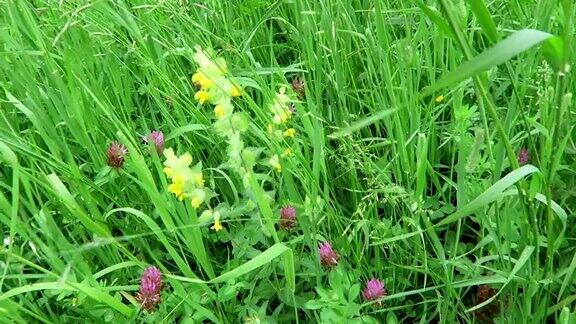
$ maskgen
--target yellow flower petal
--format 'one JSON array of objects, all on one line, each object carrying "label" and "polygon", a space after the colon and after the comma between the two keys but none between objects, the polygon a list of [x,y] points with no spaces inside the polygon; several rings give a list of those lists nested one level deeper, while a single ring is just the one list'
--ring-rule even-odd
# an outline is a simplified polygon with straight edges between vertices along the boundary
[{"label": "yellow flower petal", "polygon": [[435,102],[438,103],[442,103],[445,99],[444,95],[439,95],[439,96],[435,98]]},{"label": "yellow flower petal", "polygon": [[283,134],[284,137],[291,137],[291,138],[295,137],[296,133],[296,130],[294,128],[290,128],[286,130],[285,130]]},{"label": "yellow flower petal", "polygon": [[233,85],[230,92],[230,96],[235,97],[241,96],[241,91],[239,87],[235,85]]},{"label": "yellow flower petal", "polygon": [[206,102],[210,100],[210,96],[208,92],[201,90],[197,92],[196,93],[194,96],[195,99],[199,101],[200,104],[204,104]]},{"label": "yellow flower petal", "polygon": [[191,201],[191,205],[195,208],[198,208],[202,203],[202,199],[199,197],[193,197]]},{"label": "yellow flower petal", "polygon": [[196,174],[194,175],[194,179],[195,181],[197,186],[203,186],[205,182],[203,178],[202,174]]},{"label": "yellow flower petal", "polygon": [[219,105],[221,104],[215,106],[214,111],[215,114],[218,119],[222,119],[225,115],[225,110],[223,106],[223,105]]},{"label": "yellow flower petal", "polygon": [[216,219],[213,226],[210,228],[213,229],[217,232],[223,229],[223,227],[219,219]]}]

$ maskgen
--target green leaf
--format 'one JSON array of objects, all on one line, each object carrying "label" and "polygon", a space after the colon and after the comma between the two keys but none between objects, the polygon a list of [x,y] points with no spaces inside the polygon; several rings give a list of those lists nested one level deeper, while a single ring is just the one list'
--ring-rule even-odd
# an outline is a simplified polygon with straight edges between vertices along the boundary
[{"label": "green leaf", "polygon": [[566,64],[566,60],[565,53],[566,55],[564,40],[559,36],[553,36],[543,43],[542,49],[544,56],[546,60],[553,68],[557,72],[564,72]]},{"label": "green leaf", "polygon": [[279,256],[286,252],[291,250],[288,247],[281,243],[277,243],[249,261],[230,271],[215,278],[210,282],[214,283],[223,282],[234,279],[238,278],[258,268],[270,263]]},{"label": "green leaf", "polygon": [[525,165],[507,174],[507,175],[503,178],[498,181],[472,201],[454,213],[438,223],[435,227],[446,225],[472,213],[480,208],[485,206],[498,199],[505,196],[504,191],[505,190],[526,176],[539,171],[539,169],[531,165]]},{"label": "green leaf", "polygon": [[437,10],[425,5],[423,1],[417,1],[416,4],[422,11],[435,25],[439,27],[441,31],[455,39],[453,31],[450,27],[438,12]]},{"label": "green leaf", "polygon": [[487,8],[484,0],[470,0],[469,2],[472,10],[483,30],[486,34],[491,43],[495,43],[498,39],[496,24],[494,22]]},{"label": "green leaf", "polygon": [[396,109],[385,109],[387,110],[382,110],[373,115],[360,120],[354,123],[350,126],[345,128],[339,130],[327,136],[333,138],[339,138],[350,134],[360,129],[370,125],[390,115],[396,111]]},{"label": "green leaf", "polygon": [[553,36],[548,33],[531,29],[525,29],[516,32],[507,38],[499,42],[494,46],[486,50],[471,60],[460,65],[459,67],[445,75],[434,84],[424,89],[421,93],[421,97],[427,96],[433,93],[437,90],[457,83],[505,62],[517,55],[546,40]]},{"label": "green leaf", "polygon": [[166,137],[166,141],[176,138],[184,134],[185,133],[199,130],[203,130],[207,128],[205,125],[199,124],[191,124],[180,127],[179,127],[174,130],[169,134]]}]

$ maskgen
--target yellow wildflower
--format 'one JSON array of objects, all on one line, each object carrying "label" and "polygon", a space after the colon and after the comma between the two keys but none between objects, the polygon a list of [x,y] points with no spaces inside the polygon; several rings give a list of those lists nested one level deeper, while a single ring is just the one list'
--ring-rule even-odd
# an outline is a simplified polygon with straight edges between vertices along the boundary
[{"label": "yellow wildflower", "polygon": [[163,171],[168,177],[172,177],[172,176],[174,172],[174,170],[173,169],[169,167],[165,167],[163,170]]},{"label": "yellow wildflower", "polygon": [[182,200],[183,196],[184,186],[185,181],[184,177],[180,175],[177,175],[173,177],[173,183],[168,186],[168,191],[172,193],[178,197],[178,199]]},{"label": "yellow wildflower", "polygon": [[293,155],[293,150],[290,148],[286,148],[288,149],[284,149],[286,150],[284,151],[282,156],[284,157],[288,157]]},{"label": "yellow wildflower", "polygon": [[291,138],[295,137],[296,133],[296,130],[294,128],[290,128],[286,130],[285,130],[283,134],[285,138],[286,137],[291,137]]},{"label": "yellow wildflower", "polygon": [[216,231],[219,231],[223,229],[223,227],[220,220],[220,214],[217,212],[215,212],[214,215],[214,225],[210,228],[213,229]]},{"label": "yellow wildflower", "polygon": [[203,186],[205,181],[204,180],[202,174],[198,173],[200,174],[196,174],[194,175],[194,179],[195,181],[197,186]]},{"label": "yellow wildflower", "polygon": [[438,103],[442,103],[445,99],[444,95],[439,95],[439,96],[435,98],[435,102]]},{"label": "yellow wildflower", "polygon": [[200,86],[203,90],[207,90],[208,89],[214,85],[214,82],[202,72],[199,71],[192,76],[192,82]]},{"label": "yellow wildflower", "polygon": [[192,207],[197,208],[201,205],[205,198],[205,194],[204,190],[200,189],[195,189],[192,193],[191,203]]},{"label": "yellow wildflower", "polygon": [[210,96],[208,92],[203,90],[201,90],[197,92],[196,93],[194,96],[195,99],[199,101],[200,104],[204,104],[206,102],[210,100]]},{"label": "yellow wildflower", "polygon": [[280,164],[278,155],[275,155],[271,157],[268,162],[277,172],[281,172],[282,170],[281,164]]},{"label": "yellow wildflower", "polygon": [[191,205],[195,208],[198,208],[202,203],[202,199],[198,197],[193,197],[191,201]]},{"label": "yellow wildflower", "polygon": [[223,106],[224,105],[219,104],[215,106],[214,111],[215,114],[218,119],[222,119],[225,115],[225,110]]},{"label": "yellow wildflower", "polygon": [[230,96],[235,97],[241,96],[241,91],[239,87],[235,85],[233,85],[230,91]]}]

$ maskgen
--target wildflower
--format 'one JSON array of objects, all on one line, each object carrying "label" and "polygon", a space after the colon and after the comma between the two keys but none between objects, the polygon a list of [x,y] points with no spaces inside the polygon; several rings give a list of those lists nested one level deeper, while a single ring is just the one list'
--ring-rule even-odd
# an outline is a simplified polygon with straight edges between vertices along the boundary
[{"label": "wildflower", "polygon": [[288,157],[293,155],[293,150],[290,148],[286,148],[288,149],[285,149],[282,155],[284,157]]},{"label": "wildflower", "polygon": [[168,191],[176,196],[179,200],[190,199],[190,202],[194,208],[198,208],[204,201],[206,196],[204,189],[204,180],[201,168],[201,163],[196,164],[193,168],[189,168],[192,161],[192,156],[188,153],[183,154],[179,157],[175,155],[173,150],[170,148],[163,151],[166,158],[165,164],[164,172],[170,179],[172,183],[168,185]]},{"label": "wildflower", "polygon": [[153,308],[161,302],[161,291],[163,287],[162,276],[161,271],[157,268],[152,266],[147,268],[143,273],[141,279],[140,289],[135,298],[142,306],[142,307],[148,311],[152,310]]},{"label": "wildflower", "polygon": [[193,176],[194,178],[195,183],[199,186],[203,186],[205,182],[201,173],[198,173]]},{"label": "wildflower", "polygon": [[293,91],[297,94],[300,99],[301,99],[305,96],[304,79],[301,77],[295,77],[292,81],[292,87]]},{"label": "wildflower", "polygon": [[224,117],[225,116],[225,112],[223,106],[221,105],[216,105],[214,109],[214,112],[217,118],[220,119]]},{"label": "wildflower", "polygon": [[213,229],[217,232],[223,229],[223,227],[220,221],[220,214],[217,212],[215,212],[214,215],[214,225],[210,228]]},{"label": "wildflower", "polygon": [[197,208],[201,205],[205,198],[205,193],[203,190],[199,189],[195,189],[192,193],[191,198],[191,203],[192,207]]},{"label": "wildflower", "polygon": [[176,175],[176,176],[172,178],[173,183],[172,183],[168,186],[168,190],[169,192],[174,194],[180,200],[182,200],[184,196],[184,192],[185,178],[181,175]]},{"label": "wildflower", "polygon": [[201,90],[197,92],[196,92],[194,96],[194,97],[200,104],[204,104],[206,102],[210,100],[210,95],[207,91]]},{"label": "wildflower", "polygon": [[284,137],[291,137],[291,138],[295,137],[296,131],[294,128],[288,128],[290,129],[286,129],[283,134]]},{"label": "wildflower", "polygon": [[107,165],[116,168],[121,168],[125,161],[125,157],[128,152],[127,148],[121,143],[115,141],[110,144],[107,151]]},{"label": "wildflower", "polygon": [[195,84],[199,85],[203,90],[207,90],[213,86],[214,82],[202,72],[200,71],[199,71],[193,75],[192,78],[192,82]]},{"label": "wildflower", "polygon": [[295,227],[296,225],[296,210],[293,206],[289,205],[287,205],[280,210],[280,216],[279,227],[282,229],[291,229]]},{"label": "wildflower", "polygon": [[442,103],[445,99],[444,95],[440,95],[435,98],[435,102],[439,104],[440,103]]},{"label": "wildflower", "polygon": [[326,267],[332,267],[337,265],[338,263],[339,256],[333,249],[330,243],[326,242],[320,244],[318,249],[320,257],[321,264]]},{"label": "wildflower", "polygon": [[164,134],[160,131],[152,131],[151,133],[144,137],[144,140],[147,144],[151,142],[155,144],[154,145],[158,154],[162,153],[162,152],[164,148]]},{"label": "wildflower", "polygon": [[230,96],[235,97],[241,96],[241,91],[239,87],[235,85],[234,84],[231,88],[230,92]]},{"label": "wildflower", "polygon": [[529,152],[526,148],[522,148],[518,153],[518,162],[520,166],[522,166],[528,163],[529,159]]},{"label": "wildflower", "polygon": [[380,280],[373,278],[366,283],[366,286],[362,293],[363,299],[366,301],[371,301],[380,299],[386,296],[386,290],[383,283]]},{"label": "wildflower", "polygon": [[13,241],[12,237],[8,236],[6,236],[3,240],[3,242],[4,246],[8,247],[9,246],[13,243]]},{"label": "wildflower", "polygon": [[289,104],[291,100],[285,92],[286,90],[283,86],[276,95],[275,101],[271,104],[269,108],[273,116],[272,119],[274,123],[278,125],[287,122],[292,116],[292,112],[290,109]]},{"label": "wildflower", "polygon": [[282,170],[281,164],[280,164],[278,155],[276,154],[269,159],[269,163],[277,172],[281,172]]}]

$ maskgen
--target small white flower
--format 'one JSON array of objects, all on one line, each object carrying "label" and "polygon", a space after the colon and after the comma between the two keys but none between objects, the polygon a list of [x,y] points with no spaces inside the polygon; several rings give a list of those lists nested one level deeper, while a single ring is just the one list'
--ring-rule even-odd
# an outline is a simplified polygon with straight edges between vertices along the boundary
[{"label": "small white flower", "polygon": [[4,238],[3,243],[6,247],[10,246],[13,242],[13,239],[9,236],[8,236]]}]

